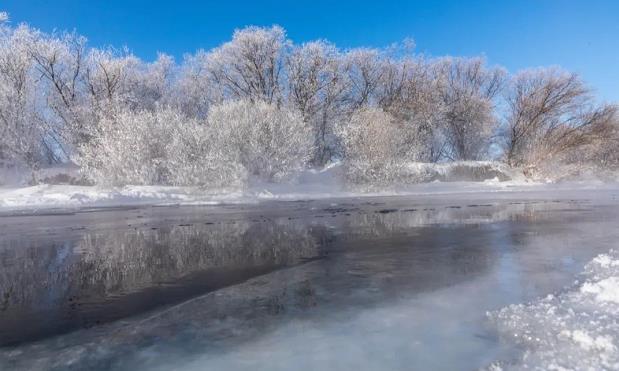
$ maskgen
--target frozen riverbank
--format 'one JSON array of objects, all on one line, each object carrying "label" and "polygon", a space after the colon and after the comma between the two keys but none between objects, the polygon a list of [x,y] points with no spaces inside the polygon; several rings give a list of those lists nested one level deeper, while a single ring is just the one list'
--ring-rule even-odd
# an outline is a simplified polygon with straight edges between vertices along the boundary
[{"label": "frozen riverbank", "polygon": [[[439,164],[419,163],[410,163],[400,169],[398,177],[391,186],[351,185],[345,179],[345,167],[340,163],[333,163],[323,168],[303,171],[294,181],[275,184],[271,183],[251,182],[242,188],[219,189],[215,190],[197,187],[147,186],[134,186],[115,187],[55,184],[58,179],[72,180],[72,184],[79,183],[78,167],[42,169],[37,177],[50,183],[34,186],[25,186],[24,179],[20,182],[8,182],[13,186],[0,186],[0,211],[23,210],[36,210],[54,208],[79,208],[147,205],[210,205],[226,203],[253,203],[268,200],[295,200],[374,196],[412,196],[534,191],[597,190],[619,189],[619,183],[605,183],[597,180],[554,183],[547,181],[533,181],[527,178],[519,171],[497,162],[471,161]],[[18,180],[20,172],[0,174],[5,179]]]},{"label": "frozen riverbank", "polygon": [[0,211],[45,209],[52,208],[70,208],[151,205],[207,205],[227,203],[252,203],[267,200],[294,200],[373,196],[421,196],[425,195],[510,192],[524,192],[529,191],[550,192],[572,190],[605,190],[618,188],[617,186],[598,182],[576,182],[557,184],[548,184],[490,180],[483,182],[436,182],[413,185],[405,188],[377,190],[366,192],[345,190],[342,186],[333,183],[292,186],[286,185],[269,185],[241,191],[236,190],[216,192],[208,192],[199,188],[187,187],[131,186],[112,188],[94,186],[44,185],[16,188],[0,188]]}]

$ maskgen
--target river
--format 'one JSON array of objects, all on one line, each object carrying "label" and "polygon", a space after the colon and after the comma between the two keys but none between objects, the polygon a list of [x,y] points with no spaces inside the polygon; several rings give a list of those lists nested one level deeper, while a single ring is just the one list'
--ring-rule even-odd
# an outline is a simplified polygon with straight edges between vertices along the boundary
[{"label": "river", "polygon": [[619,246],[619,191],[595,191],[473,193],[456,195],[368,197],[260,203],[240,205],[100,208],[75,210],[51,210],[0,215],[0,369],[5,370],[372,370],[473,370],[496,364],[517,366],[526,347],[509,339],[504,326],[497,325],[492,314],[510,305],[528,303],[565,292],[592,259]]}]

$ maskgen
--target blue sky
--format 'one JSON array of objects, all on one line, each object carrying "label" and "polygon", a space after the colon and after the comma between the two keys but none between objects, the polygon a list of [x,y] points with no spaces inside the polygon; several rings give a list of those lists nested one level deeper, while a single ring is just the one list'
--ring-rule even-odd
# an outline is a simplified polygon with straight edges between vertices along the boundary
[{"label": "blue sky", "polygon": [[216,46],[229,39],[234,29],[249,25],[281,25],[287,30],[290,38],[297,43],[320,38],[327,39],[344,48],[360,46],[385,46],[408,37],[416,39],[417,51],[436,56],[445,55],[467,56],[484,54],[491,63],[503,65],[511,71],[529,67],[559,65],[581,74],[604,100],[619,101],[619,0],[576,0],[414,1],[366,1],[308,0],[288,1],[244,1],[80,0],[1,0],[0,10],[9,11],[13,24],[26,22],[45,31],[73,29],[86,36],[94,46],[127,46],[137,55],[148,60],[153,59],[159,50],[179,58],[185,53]]}]

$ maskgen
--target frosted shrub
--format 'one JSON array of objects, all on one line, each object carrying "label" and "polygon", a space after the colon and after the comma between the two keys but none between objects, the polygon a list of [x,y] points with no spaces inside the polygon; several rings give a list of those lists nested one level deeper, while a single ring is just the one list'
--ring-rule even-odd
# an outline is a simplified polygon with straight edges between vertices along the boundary
[{"label": "frosted shrub", "polygon": [[360,110],[353,114],[348,122],[341,126],[339,132],[345,153],[348,179],[354,183],[380,183],[390,176],[393,171],[397,171],[399,156],[403,142],[401,130],[392,116],[382,110],[369,108]]},{"label": "frosted shrub", "polygon": [[223,146],[223,151],[226,157],[233,159],[244,167],[249,175],[257,179],[267,181],[280,181],[293,175],[304,168],[309,160],[313,151],[313,138],[310,128],[303,121],[299,113],[288,109],[279,109],[275,106],[261,101],[253,103],[247,100],[230,101],[212,107],[208,116],[208,124],[216,137],[216,141]]},{"label": "frosted shrub", "polygon": [[113,117],[105,117],[100,120],[96,137],[89,143],[81,148],[79,162],[86,177],[98,184],[119,185],[131,184],[194,185],[216,187],[241,185],[244,179],[243,169],[224,155],[223,151],[211,140],[212,136],[208,128],[194,120],[189,119],[174,110],[159,109],[154,112],[143,111],[137,113],[124,111]]},{"label": "frosted shrub", "polygon": [[219,143],[214,140],[215,136],[210,128],[193,120],[189,120],[187,124],[175,126],[175,133],[171,134],[167,159],[165,163],[169,178],[169,184],[176,185],[196,185],[218,189],[227,188],[239,188],[245,186],[247,177],[245,169],[241,165],[228,155],[222,147],[223,143]]}]

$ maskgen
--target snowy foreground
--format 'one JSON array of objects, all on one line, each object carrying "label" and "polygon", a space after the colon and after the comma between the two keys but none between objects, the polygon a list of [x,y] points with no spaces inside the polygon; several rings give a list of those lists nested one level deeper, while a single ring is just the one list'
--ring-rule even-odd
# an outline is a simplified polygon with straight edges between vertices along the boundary
[{"label": "snowy foreground", "polygon": [[533,369],[538,370],[619,370],[619,250],[612,250],[606,254],[601,254],[587,264],[583,273],[570,289],[557,295],[550,295],[540,300],[527,304],[512,305],[493,313],[489,313],[489,317],[496,323],[499,332],[526,349],[522,359],[515,365],[503,366],[499,363],[492,365],[491,370]]}]

